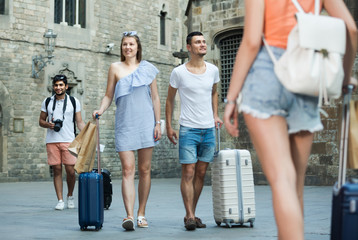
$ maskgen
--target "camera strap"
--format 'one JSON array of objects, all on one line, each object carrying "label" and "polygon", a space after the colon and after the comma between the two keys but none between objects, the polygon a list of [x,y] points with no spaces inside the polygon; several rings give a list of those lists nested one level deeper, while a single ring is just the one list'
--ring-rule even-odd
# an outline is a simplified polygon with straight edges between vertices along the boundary
[{"label": "camera strap", "polygon": [[[65,113],[67,105],[67,94],[65,94],[64,102],[63,107],[63,117],[62,121],[64,121],[65,117]],[[53,116],[56,105],[56,96],[54,96],[53,105],[52,112],[53,110],[52,114],[52,118]]]}]

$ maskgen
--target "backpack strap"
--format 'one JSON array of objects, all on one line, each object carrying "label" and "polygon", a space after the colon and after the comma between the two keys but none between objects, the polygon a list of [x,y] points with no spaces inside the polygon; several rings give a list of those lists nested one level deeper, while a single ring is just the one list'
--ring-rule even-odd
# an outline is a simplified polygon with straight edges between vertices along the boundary
[{"label": "backpack strap", "polygon": [[47,97],[49,98],[46,98],[45,105],[46,111],[47,113],[47,110],[49,103],[51,99],[51,97]]},{"label": "backpack strap", "polygon": [[69,96],[70,98],[70,100],[72,104],[74,109],[73,114],[74,131],[75,137],[76,135],[76,125],[75,121],[76,122],[75,118],[76,112],[76,101],[74,97],[73,96]]},{"label": "backpack strap", "polygon": [[[299,12],[304,13],[305,13],[305,12],[301,6],[298,2],[297,0],[291,0]],[[319,15],[319,10],[320,10],[319,8],[320,0],[315,0],[315,10],[314,14],[317,15]]]},{"label": "backpack strap", "polygon": [[[51,97],[47,97],[49,98],[46,98],[45,105],[46,112],[48,113],[48,106],[51,99]],[[50,122],[49,116],[47,116],[48,122]]]}]

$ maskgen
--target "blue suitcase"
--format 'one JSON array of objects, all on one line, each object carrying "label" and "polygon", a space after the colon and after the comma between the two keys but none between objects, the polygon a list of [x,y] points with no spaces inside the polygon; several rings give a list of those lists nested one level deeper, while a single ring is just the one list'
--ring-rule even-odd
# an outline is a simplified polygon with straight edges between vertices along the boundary
[{"label": "blue suitcase", "polygon": [[348,86],[348,94],[345,95],[343,101],[343,108],[341,134],[341,138],[339,162],[339,175],[338,180],[333,189],[332,207],[331,226],[331,240],[354,240],[358,239],[358,184],[351,181],[345,182],[346,178],[347,155],[348,137],[349,121],[350,117],[349,110],[349,104],[352,90],[351,86]]},{"label": "blue suitcase", "polygon": [[[100,171],[93,171],[91,172],[81,173],[79,177],[78,186],[79,191],[78,198],[78,205],[79,223],[81,230],[86,230],[90,226],[94,226],[97,231],[103,227],[104,215],[104,199],[103,180],[103,176]],[[98,116],[96,119],[97,131],[97,159],[98,169],[102,169],[100,167],[99,129]]]},{"label": "blue suitcase", "polygon": [[86,230],[88,226],[94,226],[97,231],[101,229],[103,225],[104,217],[104,210],[103,175],[96,172],[88,172],[84,173],[81,173],[79,177],[79,193],[78,197],[79,201],[78,205],[79,207],[79,223],[81,230]]}]

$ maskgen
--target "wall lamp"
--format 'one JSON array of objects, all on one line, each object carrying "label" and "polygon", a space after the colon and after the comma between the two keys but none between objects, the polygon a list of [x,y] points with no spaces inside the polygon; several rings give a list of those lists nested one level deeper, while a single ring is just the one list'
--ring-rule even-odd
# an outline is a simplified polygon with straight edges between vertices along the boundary
[{"label": "wall lamp", "polygon": [[54,56],[51,54],[55,51],[54,50],[56,44],[56,40],[57,34],[53,32],[53,30],[52,29],[48,29],[43,36],[44,37],[44,41],[45,49],[47,53],[47,56],[37,55],[32,57],[32,73],[31,77],[35,78],[39,78],[38,73],[43,70],[44,67],[49,63],[54,64],[52,60]]}]

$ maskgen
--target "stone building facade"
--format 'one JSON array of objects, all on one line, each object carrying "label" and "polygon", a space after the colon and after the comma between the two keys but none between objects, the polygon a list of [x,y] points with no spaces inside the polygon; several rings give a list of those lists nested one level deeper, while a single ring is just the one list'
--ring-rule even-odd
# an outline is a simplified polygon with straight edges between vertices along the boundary
[{"label": "stone building facade", "polygon": [[[65,7],[62,0],[0,0],[0,181],[49,180],[50,176],[45,149],[45,138],[46,130],[38,126],[41,102],[51,94],[51,80],[54,75],[64,72],[69,78],[71,94],[80,99],[82,106],[82,116],[85,122],[91,120],[91,112],[98,107],[106,89],[107,73],[110,64],[120,59],[120,42],[123,31],[137,31],[143,46],[143,56],[160,70],[157,80],[161,102],[162,119],[164,119],[165,103],[170,74],[173,68],[182,62],[172,54],[185,49],[185,37],[189,31],[198,30],[203,32],[208,42],[208,52],[206,59],[219,67],[221,72],[220,96],[219,108],[221,117],[223,112],[223,103],[228,85],[233,61],[243,33],[244,11],[244,0],[154,0],[150,1],[77,0],[65,1]],[[339,115],[342,102],[338,101],[333,106],[325,109],[330,117],[322,119],[326,130],[316,134],[308,171],[307,184],[332,184],[336,178],[338,155],[338,137]],[[100,131],[101,143],[106,146],[102,155],[102,166],[108,168],[112,173],[113,178],[121,177],[121,167],[118,155],[114,149],[114,115],[115,107],[113,103],[100,120]],[[178,150],[164,137],[153,152],[152,173],[153,178],[180,177],[181,169],[178,160]],[[250,150],[253,158],[256,184],[266,184],[246,128],[240,117],[240,139],[233,139],[222,129],[221,134],[222,148],[245,148]],[[43,34],[51,28],[57,35],[53,61],[53,65],[49,64],[40,72],[38,78],[32,77],[32,57],[46,54],[43,41]],[[358,6],[355,0],[345,0],[358,20]],[[175,120],[179,118],[178,103],[174,115]],[[114,43],[113,49],[107,52],[108,43]],[[76,18],[76,3],[80,18]]]},{"label": "stone building facade", "polygon": [[[44,99],[52,94],[52,77],[63,72],[69,79],[70,94],[78,98],[82,105],[82,116],[85,122],[90,121],[93,110],[97,109],[106,90],[107,74],[110,64],[120,60],[120,42],[123,31],[137,31],[143,46],[143,58],[154,64],[161,71],[157,77],[159,92],[161,99],[161,110],[163,120],[168,83],[171,70],[181,62],[178,58],[173,57],[173,53],[183,48],[183,37],[186,33],[184,22],[186,0],[171,0],[137,1],[123,0],[119,1],[107,0],[68,1],[56,0],[0,0],[0,7],[0,179],[4,181],[23,180],[41,180],[50,178],[45,145],[46,130],[38,126],[41,103]],[[106,146],[102,156],[103,166],[109,169],[114,177],[119,177],[121,173],[119,157],[114,148],[114,103],[100,120],[101,143]],[[164,137],[159,146],[155,149],[152,169],[153,177],[178,177],[180,173],[180,166],[177,161],[177,150]],[[47,29],[52,29],[57,35],[53,61],[54,65],[48,63],[37,79],[32,76],[32,56],[46,55],[43,36]],[[79,20],[76,19],[76,2],[79,2]],[[109,43],[115,43],[112,51],[106,52]],[[39,66],[35,66],[36,72]]]}]

